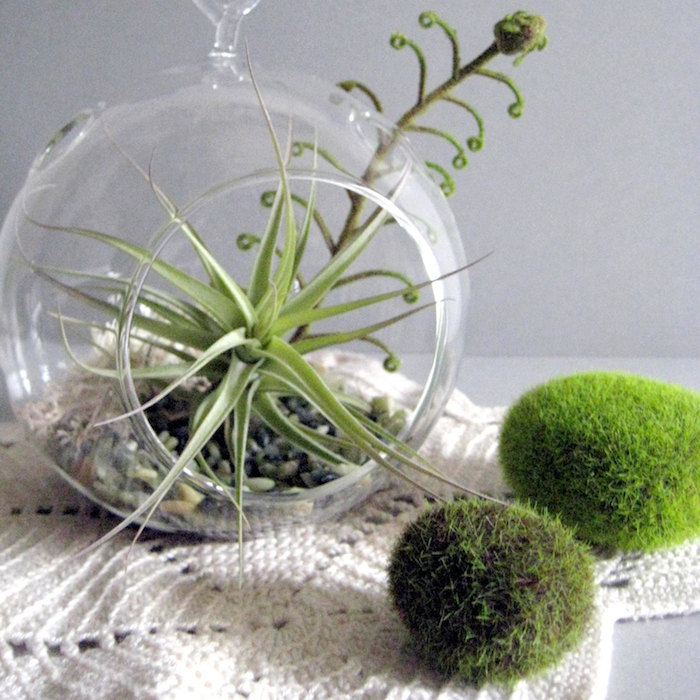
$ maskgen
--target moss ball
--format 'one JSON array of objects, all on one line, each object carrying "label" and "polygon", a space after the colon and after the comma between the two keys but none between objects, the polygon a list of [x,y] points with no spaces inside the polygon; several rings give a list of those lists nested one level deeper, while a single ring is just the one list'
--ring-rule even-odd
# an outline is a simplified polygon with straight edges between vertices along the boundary
[{"label": "moss ball", "polygon": [[679,543],[700,532],[700,392],[632,375],[612,372],[590,372],[552,380],[524,394],[508,411],[501,433],[500,458],[506,480],[518,497],[559,516],[564,523],[575,528],[577,535],[592,544],[606,548],[648,550]]},{"label": "moss ball", "polygon": [[406,625],[420,654],[430,666],[446,676],[456,675],[478,687],[490,681],[511,686],[521,678],[534,674],[554,664],[579,642],[593,608],[595,590],[592,559],[587,547],[557,520],[520,505],[504,506],[485,500],[460,500],[428,510],[406,529],[393,549],[389,569],[389,590],[395,606]]}]

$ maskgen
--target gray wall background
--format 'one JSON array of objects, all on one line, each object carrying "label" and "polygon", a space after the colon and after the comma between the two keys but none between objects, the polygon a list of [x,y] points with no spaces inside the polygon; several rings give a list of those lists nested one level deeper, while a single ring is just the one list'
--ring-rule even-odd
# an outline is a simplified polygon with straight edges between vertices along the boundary
[{"label": "gray wall background", "polygon": [[[493,250],[495,255],[474,269],[467,354],[475,355],[699,356],[700,352],[700,240],[698,229],[699,119],[697,38],[700,34],[700,9],[695,0],[580,3],[540,0],[528,8],[546,16],[551,45],[514,69],[506,58],[499,58],[497,67],[513,75],[526,95],[526,114],[516,122],[505,115],[511,97],[505,88],[466,83],[463,95],[474,99],[486,118],[487,144],[458,178],[459,187],[452,203],[471,257]],[[58,128],[84,106],[125,95],[145,76],[175,65],[195,62],[206,55],[214,35],[211,25],[189,0],[0,0],[0,217],[4,215],[33,158]],[[416,65],[413,55],[388,48],[390,33],[399,29],[421,41],[436,76],[443,75],[449,51],[439,32],[420,29],[416,18],[423,9],[435,9],[459,29],[464,58],[470,58],[488,46],[494,21],[517,8],[511,0],[263,0],[244,26],[254,60],[263,67],[291,66],[333,82],[353,77],[368,81],[383,96],[388,116],[397,117],[414,97]]]}]

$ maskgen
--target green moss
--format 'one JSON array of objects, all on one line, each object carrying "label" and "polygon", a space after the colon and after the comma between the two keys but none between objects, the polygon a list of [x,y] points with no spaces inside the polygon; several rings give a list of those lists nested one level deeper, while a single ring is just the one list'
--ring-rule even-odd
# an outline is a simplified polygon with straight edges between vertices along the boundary
[{"label": "green moss", "polygon": [[518,497],[559,515],[564,523],[576,528],[577,535],[593,544],[606,547],[647,550],[678,543],[700,532],[700,394],[691,390],[632,375],[608,372],[592,372],[556,379],[527,392],[508,411],[501,434],[500,455],[506,479]]},{"label": "green moss", "polygon": [[406,529],[393,550],[389,570],[390,593],[421,654],[429,665],[445,675],[457,675],[476,686],[491,682],[513,685],[518,679],[539,672],[559,660],[566,651],[577,645],[593,607],[594,593],[593,562],[586,546],[574,539],[570,531],[557,520],[519,505],[507,507],[483,500],[460,500],[427,511]]}]

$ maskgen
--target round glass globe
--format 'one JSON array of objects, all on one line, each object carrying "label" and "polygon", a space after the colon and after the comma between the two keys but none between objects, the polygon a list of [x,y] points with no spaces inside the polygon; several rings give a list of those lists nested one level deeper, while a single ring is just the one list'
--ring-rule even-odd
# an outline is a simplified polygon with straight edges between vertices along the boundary
[{"label": "round glass globe", "polygon": [[[464,254],[454,217],[440,189],[405,137],[367,106],[341,90],[307,78],[258,76],[254,84],[249,74],[212,60],[196,81],[188,71],[170,77],[176,84],[153,96],[85,110],[59,131],[35,162],[0,232],[0,293],[2,301],[2,367],[15,413],[75,487],[112,511],[126,515],[144,500],[174,462],[162,433],[139,408],[138,366],[161,352],[164,365],[178,360],[171,343],[166,353],[151,336],[119,333],[125,322],[150,313],[155,327],[168,321],[142,304],[143,290],[174,291],[165,271],[178,270],[210,286],[211,280],[183,227],[190,227],[230,277],[245,290],[281,177],[273,137],[279,141],[299,223],[311,210],[312,222],[298,277],[299,290],[339,256],[344,246],[380,216],[383,224],[324,302],[327,306],[426,283],[424,287],[319,323],[322,332],[367,328],[396,315],[403,319],[360,340],[350,334],[340,349],[403,364],[402,371],[421,387],[412,401],[401,438],[416,448],[436,421],[453,388],[462,348],[468,285]],[[380,484],[383,471],[369,461],[352,473],[308,488],[245,493],[245,513],[254,529],[330,517],[363,499]],[[165,529],[186,529],[227,538],[236,532],[236,514],[226,488],[193,467],[181,477],[194,506],[158,510],[148,524]],[[127,457],[135,452],[149,456],[136,469]],[[131,415],[96,429],[95,423],[132,411]],[[317,359],[332,369],[333,348]],[[110,374],[119,373],[115,391]],[[86,364],[105,372],[86,371]]]}]

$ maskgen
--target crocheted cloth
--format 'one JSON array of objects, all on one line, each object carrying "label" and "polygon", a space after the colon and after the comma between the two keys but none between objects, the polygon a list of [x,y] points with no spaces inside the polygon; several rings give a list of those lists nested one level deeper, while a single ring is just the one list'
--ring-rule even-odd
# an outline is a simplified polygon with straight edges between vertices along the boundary
[{"label": "crocheted cloth", "polygon": [[[596,614],[580,647],[542,677],[520,683],[511,693],[489,685],[479,691],[427,672],[413,652],[408,635],[386,595],[386,567],[391,547],[406,523],[418,516],[422,498],[399,482],[369,498],[362,506],[332,522],[245,541],[243,583],[239,587],[236,544],[147,531],[131,549],[132,533],[124,533],[86,556],[80,551],[112,527],[117,520],[73,491],[38,452],[19,438],[16,426],[4,425],[0,438],[0,697],[7,698],[67,697],[74,698],[453,698],[488,700],[507,697],[577,700],[604,696],[609,671],[613,622],[617,619],[689,613],[700,609],[700,541],[650,555],[626,555],[597,563],[599,590]],[[495,457],[502,408],[479,408],[457,391],[422,451],[445,470],[459,468],[470,486],[495,493],[504,492]],[[359,382],[404,400],[418,389],[410,382],[347,356],[345,370]]]}]

